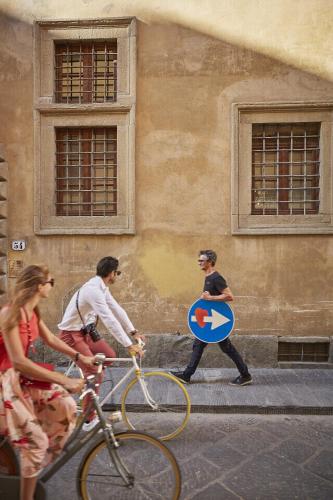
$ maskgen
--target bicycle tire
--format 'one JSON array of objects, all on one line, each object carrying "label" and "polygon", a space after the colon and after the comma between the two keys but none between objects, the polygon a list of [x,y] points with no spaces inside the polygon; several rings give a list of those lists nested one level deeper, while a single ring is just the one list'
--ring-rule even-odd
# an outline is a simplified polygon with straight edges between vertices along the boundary
[{"label": "bicycle tire", "polygon": [[[150,394],[158,405],[156,410],[150,407],[145,398],[140,385],[138,378],[134,378],[126,387],[123,393],[121,403],[121,410],[124,421],[129,429],[145,431],[163,441],[166,441],[176,437],[183,431],[189,419],[191,408],[191,402],[188,393],[183,384],[172,375],[164,372],[156,371],[144,373],[144,380]],[[171,403],[158,401],[162,396],[164,400],[169,399]],[[172,418],[160,418],[163,413],[168,417],[173,416]]]},{"label": "bicycle tire", "polygon": [[152,500],[179,500],[181,488],[181,475],[179,466],[173,454],[164,443],[149,435],[134,431],[125,431],[115,435],[120,447],[114,449],[114,451],[134,478],[132,487],[126,487],[117,470],[110,456],[104,436],[88,450],[81,462],[77,477],[77,490],[80,499],[85,500],[134,500],[143,500],[148,498]]},{"label": "bicycle tire", "polygon": [[10,443],[3,438],[0,441],[0,474],[3,475],[18,476],[20,473],[20,468],[18,460],[14,451]]}]

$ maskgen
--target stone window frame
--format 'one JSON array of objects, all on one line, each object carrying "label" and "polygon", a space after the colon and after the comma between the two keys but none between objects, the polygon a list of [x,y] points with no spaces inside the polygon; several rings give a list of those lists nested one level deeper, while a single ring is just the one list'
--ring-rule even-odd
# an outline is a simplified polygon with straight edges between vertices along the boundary
[{"label": "stone window frame", "polygon": [[[136,19],[131,17],[100,20],[68,21],[35,21],[34,26],[34,127],[35,145],[34,149],[35,167],[35,203],[34,226],[35,234],[135,234],[135,115],[136,93]],[[117,153],[119,168],[119,200],[117,216],[55,216],[55,127],[81,127],[117,126]],[[117,100],[113,102],[75,104],[55,103],[54,74],[54,42],[58,40],[76,41],[75,40],[97,40],[117,39],[118,52],[117,77]]]},{"label": "stone window frame", "polygon": [[[271,103],[233,103],[232,108],[232,183],[231,187],[232,197],[232,211],[231,218],[232,234],[236,235],[285,234],[333,234],[333,173],[332,169],[333,157],[333,103],[323,102],[290,102]],[[252,137],[252,123],[282,123],[313,122],[321,122],[320,153],[320,201],[319,214],[299,215],[257,215],[251,214]]]}]

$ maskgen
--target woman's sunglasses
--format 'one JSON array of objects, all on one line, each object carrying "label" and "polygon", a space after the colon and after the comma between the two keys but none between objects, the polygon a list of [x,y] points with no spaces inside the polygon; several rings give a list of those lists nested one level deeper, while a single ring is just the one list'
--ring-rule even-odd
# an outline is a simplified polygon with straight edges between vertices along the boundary
[{"label": "woman's sunglasses", "polygon": [[53,279],[52,277],[51,279],[45,282],[44,284],[50,284],[52,288],[53,286],[54,288],[55,281],[54,277]]}]

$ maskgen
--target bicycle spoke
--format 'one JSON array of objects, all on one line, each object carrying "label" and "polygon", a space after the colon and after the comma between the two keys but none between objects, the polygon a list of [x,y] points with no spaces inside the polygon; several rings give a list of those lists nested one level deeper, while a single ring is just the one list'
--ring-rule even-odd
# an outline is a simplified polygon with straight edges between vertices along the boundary
[{"label": "bicycle spoke", "polygon": [[[133,380],[125,390],[122,402],[122,410],[125,421],[129,428],[138,430],[145,431],[163,440],[171,439],[180,433],[184,428],[187,422],[190,412],[190,401],[186,389],[173,377],[163,372],[147,372],[142,380],[144,385],[143,389],[139,380]],[[173,417],[169,419],[161,419],[162,414],[168,414]],[[154,407],[153,409],[149,403],[153,403]],[[142,412],[150,412],[142,414]]]},{"label": "bicycle spoke", "polygon": [[[164,445],[150,436],[133,432],[125,432],[117,436],[120,446],[115,452],[125,466],[131,473],[132,480],[130,485],[126,486],[123,479],[117,473],[115,465],[107,459],[109,452],[104,441],[95,447],[85,458],[80,470],[81,481],[80,485],[82,497],[86,500],[104,499],[131,500],[160,500],[158,499],[169,500],[179,498],[180,480],[179,469],[173,456]],[[115,477],[120,480],[115,481]]]},{"label": "bicycle spoke", "polygon": [[[101,476],[99,475],[98,475],[90,474],[88,478],[86,479],[85,480],[85,484],[89,486],[90,483],[91,487],[98,490],[102,488],[104,490],[105,486],[110,487],[111,485],[123,488],[128,488],[128,487],[123,481],[120,475],[116,475],[110,474],[102,476],[106,478],[104,481],[97,478]],[[115,478],[119,480],[115,482],[111,480]]]}]

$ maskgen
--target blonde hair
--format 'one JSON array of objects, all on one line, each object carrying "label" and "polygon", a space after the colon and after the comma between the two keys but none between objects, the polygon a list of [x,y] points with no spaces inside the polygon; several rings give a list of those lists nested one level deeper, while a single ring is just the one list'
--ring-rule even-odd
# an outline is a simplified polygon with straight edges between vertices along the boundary
[{"label": "blonde hair", "polygon": [[[19,275],[10,301],[1,325],[1,332],[8,331],[17,326],[21,318],[21,309],[38,291],[38,286],[45,283],[48,279],[49,273],[47,266],[43,265],[39,266],[35,265],[30,265],[23,269]],[[34,310],[39,320],[40,314],[37,305]]]}]

